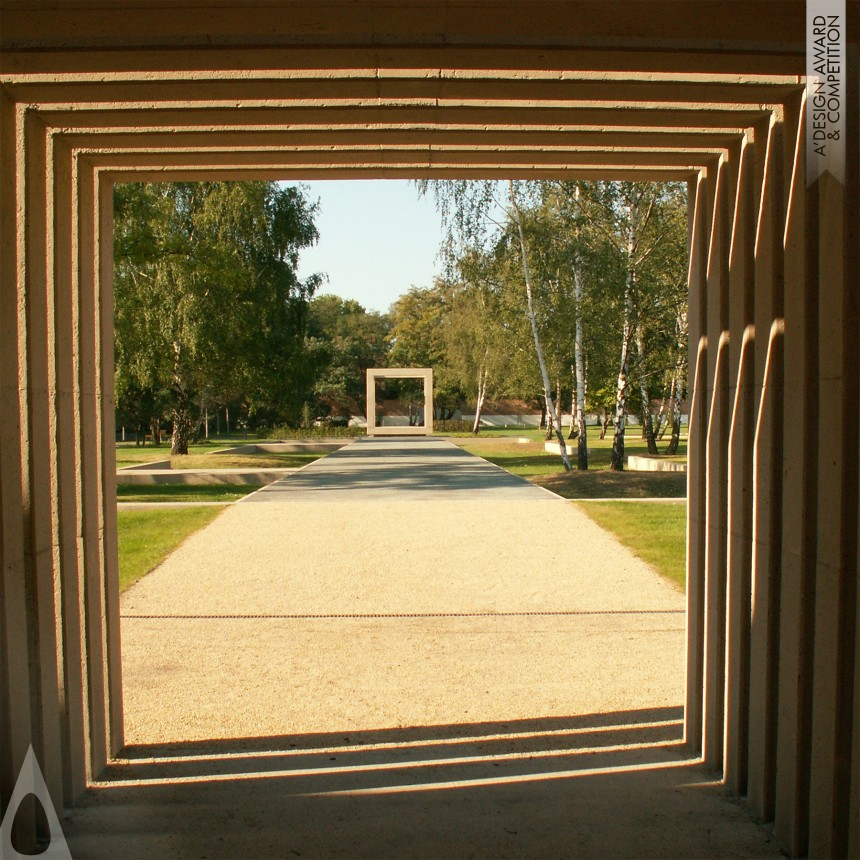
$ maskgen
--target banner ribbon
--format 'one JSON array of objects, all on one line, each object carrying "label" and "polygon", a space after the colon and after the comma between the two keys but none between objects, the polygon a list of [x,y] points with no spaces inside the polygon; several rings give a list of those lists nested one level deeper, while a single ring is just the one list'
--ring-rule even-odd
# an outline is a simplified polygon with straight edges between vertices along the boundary
[{"label": "banner ribbon", "polygon": [[825,172],[829,172],[841,184],[845,184],[846,149],[845,144],[846,84],[846,0],[806,0],[806,66],[807,88],[806,120],[807,168],[807,188]]}]

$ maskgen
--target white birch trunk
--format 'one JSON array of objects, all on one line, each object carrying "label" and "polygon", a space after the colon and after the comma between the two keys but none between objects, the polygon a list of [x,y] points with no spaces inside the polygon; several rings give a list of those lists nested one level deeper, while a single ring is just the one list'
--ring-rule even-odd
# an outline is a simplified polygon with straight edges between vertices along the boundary
[{"label": "white birch trunk", "polygon": [[656,417],[654,433],[656,441],[661,441],[668,424],[668,407],[671,401],[673,395],[674,379],[674,372],[670,384],[670,396],[662,398],[660,408]]},{"label": "white birch trunk", "polygon": [[624,469],[624,450],[629,362],[629,354],[634,315],[635,270],[633,264],[633,256],[635,252],[635,243],[636,227],[634,221],[634,210],[632,204],[629,208],[628,230],[626,247],[627,259],[627,273],[625,285],[625,305],[621,354],[618,374],[614,415],[614,434],[611,458],[611,469],[619,471]]},{"label": "white birch trunk", "polygon": [[545,361],[534,309],[531,277],[521,216],[516,200],[516,193],[512,179],[509,184],[513,214],[516,222],[521,249],[524,278],[526,287],[528,311],[535,345],[538,362],[543,382],[549,419],[553,422],[559,445],[559,451],[566,471],[571,470],[571,466],[552,395],[551,385]]},{"label": "white birch trunk", "polygon": [[574,420],[578,432],[577,443],[577,466],[579,470],[588,470],[587,435],[585,416],[585,404],[586,378],[584,358],[584,339],[582,313],[582,283],[580,273],[575,262],[574,275],[574,295],[576,320],[575,327],[574,355],[576,379],[576,400]]},{"label": "white birch trunk", "polygon": [[653,456],[659,453],[656,446],[653,421],[651,416],[650,397],[649,389],[641,370],[644,354],[644,345],[640,330],[636,335],[636,344],[640,367],[639,382],[642,416],[642,427],[643,437],[646,441],[649,454]]},{"label": "white birch trunk", "polygon": [[625,321],[619,372],[617,380],[615,406],[613,418],[614,433],[611,460],[611,469],[619,471],[623,469],[625,425],[626,421],[626,411],[629,355],[628,327]]},{"label": "white birch trunk", "polygon": [[482,410],[485,398],[488,379],[488,370],[486,367],[479,371],[478,384],[478,391],[475,416],[472,430],[473,436],[479,433]]},{"label": "white birch trunk", "polygon": [[672,415],[672,432],[669,445],[666,451],[667,455],[673,455],[677,453],[680,440],[682,386],[681,377],[683,373],[683,369],[679,366],[675,371],[672,384],[671,417]]},{"label": "white birch trunk", "polygon": [[575,367],[573,363],[570,368],[571,388],[570,413],[572,417],[569,432],[566,439],[575,438],[576,430],[576,413],[577,391]]}]

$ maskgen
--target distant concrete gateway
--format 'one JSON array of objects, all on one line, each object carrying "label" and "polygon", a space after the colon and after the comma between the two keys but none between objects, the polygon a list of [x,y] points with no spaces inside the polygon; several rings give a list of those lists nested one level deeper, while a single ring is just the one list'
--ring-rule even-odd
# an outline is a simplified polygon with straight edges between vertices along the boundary
[{"label": "distant concrete gateway", "polygon": [[[433,373],[431,368],[386,368],[384,369],[368,369],[366,381],[367,416],[367,436],[396,435],[431,435],[433,430]],[[412,424],[412,415],[407,424],[397,423],[396,419],[402,416],[390,416],[392,423],[384,424],[385,415],[381,410],[377,410],[376,384],[379,379],[423,379],[423,420],[421,424]]]}]

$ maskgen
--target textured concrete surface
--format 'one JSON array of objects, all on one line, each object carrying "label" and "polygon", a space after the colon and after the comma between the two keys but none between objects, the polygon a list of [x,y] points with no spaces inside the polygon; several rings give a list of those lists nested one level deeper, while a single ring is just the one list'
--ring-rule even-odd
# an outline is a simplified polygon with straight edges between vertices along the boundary
[{"label": "textured concrete surface", "polygon": [[778,856],[774,845],[684,752],[680,742],[683,690],[684,597],[569,503],[439,440],[363,440],[234,505],[123,596],[123,660],[128,750],[68,824],[73,856],[239,857],[698,856]]}]

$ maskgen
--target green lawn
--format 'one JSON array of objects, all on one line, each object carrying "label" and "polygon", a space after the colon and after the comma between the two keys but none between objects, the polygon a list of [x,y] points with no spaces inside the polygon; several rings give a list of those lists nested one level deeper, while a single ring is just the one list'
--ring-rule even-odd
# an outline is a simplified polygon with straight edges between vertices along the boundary
[{"label": "green lawn", "polygon": [[201,485],[175,484],[141,485],[121,484],[117,488],[117,500],[121,502],[167,502],[171,501],[192,502],[206,501],[211,502],[231,502],[239,499],[260,488],[260,485],[244,485],[210,484]]},{"label": "green lawn", "polygon": [[298,468],[323,457],[325,453],[296,452],[249,454],[230,454],[198,453],[189,451],[189,455],[170,457],[171,469],[177,470],[186,469],[257,469],[280,468]]},{"label": "green lawn", "polygon": [[295,452],[248,454],[233,454],[217,453],[244,443],[226,444],[201,444],[189,446],[189,455],[171,457],[169,445],[158,446],[136,447],[131,443],[118,443],[116,452],[117,469],[157,461],[170,460],[172,469],[281,468],[298,468],[326,455],[318,452]]},{"label": "green lawn", "polygon": [[569,472],[559,472],[533,476],[528,479],[565,498],[574,499],[663,498],[675,498],[682,499],[686,497],[687,476],[683,473],[671,472],[639,472],[627,470],[615,472],[608,469],[581,471],[575,469]]},{"label": "green lawn", "polygon": [[[526,444],[483,436],[456,443],[465,449],[566,498],[573,499],[614,499],[660,498],[685,499],[687,478],[684,473],[662,472],[613,471],[609,468],[612,443],[611,437],[601,440],[589,429],[589,470],[565,472],[559,455],[545,452],[543,431],[509,431],[504,435],[525,437],[533,440]],[[625,501],[617,502],[589,502],[579,505],[595,522],[612,533],[635,553],[682,590],[685,586],[686,530],[686,504]],[[632,428],[625,438],[625,454],[647,455],[647,445],[639,437],[638,428]],[[679,453],[673,460],[686,459],[686,440],[682,438]],[[575,465],[576,440],[569,440],[568,451]],[[657,447],[664,451],[667,441]]]},{"label": "green lawn", "polygon": [[214,506],[138,511],[118,511],[118,530],[120,590],[123,591],[154,568],[189,536],[213,520],[224,508]]},{"label": "green lawn", "polygon": [[[134,442],[118,442],[116,448],[117,468],[161,460],[170,459],[170,444],[164,444],[156,447],[151,444],[144,446],[136,446]],[[189,454],[208,454],[220,450],[225,450],[243,444],[253,444],[257,439],[247,440],[238,440],[207,442],[189,446]]]},{"label": "green lawn", "polygon": [[[512,473],[531,479],[537,477],[564,473],[563,465],[559,454],[545,452],[543,431],[531,431],[507,434],[531,439],[530,443],[520,443],[489,437],[476,437],[456,443],[466,450],[499,465]],[[592,435],[590,427],[588,442],[590,472],[609,471],[612,445],[612,439],[608,436],[603,440],[598,439],[596,430]],[[639,437],[638,431],[635,427],[633,432],[628,432],[625,441],[625,455],[647,455],[647,445]],[[675,483],[684,496],[686,483],[683,474],[675,473]],[[568,452],[575,467],[576,440],[568,440]],[[678,456],[670,459],[684,459],[686,455],[686,440],[681,440]],[[621,475],[638,476],[645,474],[656,474],[660,478],[672,473],[638,473],[625,470]],[[675,491],[667,493],[654,492],[654,495],[677,495]],[[657,446],[664,451],[668,442]]]},{"label": "green lawn", "polygon": [[686,531],[686,504],[680,503],[625,502],[591,502],[581,503],[577,506],[599,525],[612,533],[639,557],[652,566],[662,575],[683,590],[685,585]]}]

